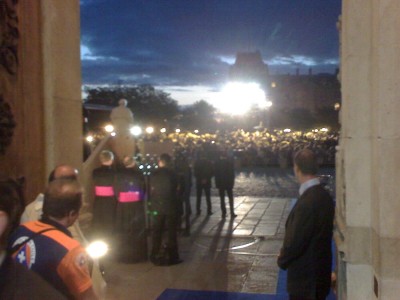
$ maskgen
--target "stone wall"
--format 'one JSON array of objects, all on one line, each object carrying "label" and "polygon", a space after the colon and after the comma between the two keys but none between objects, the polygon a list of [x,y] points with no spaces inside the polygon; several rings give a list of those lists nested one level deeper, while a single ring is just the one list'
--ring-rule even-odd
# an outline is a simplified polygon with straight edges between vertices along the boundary
[{"label": "stone wall", "polygon": [[345,292],[340,299],[397,299],[400,292],[400,230],[400,217],[400,203],[397,198],[400,193],[400,130],[398,119],[400,111],[400,20],[398,16],[400,12],[400,2],[396,0],[379,1],[375,0],[344,0],[342,9],[341,44],[342,126],[337,165],[341,177],[338,181],[338,203],[337,222],[344,239],[340,249],[344,255],[342,265],[345,271],[345,280],[340,280],[339,289]]},{"label": "stone wall", "polygon": [[0,154],[0,169],[8,176],[24,176],[26,180],[26,194],[27,202],[31,202],[38,192],[42,191],[46,182],[47,176],[54,166],[61,163],[69,163],[80,168],[82,164],[82,118],[80,60],[79,0],[59,1],[46,0],[30,1],[15,1],[5,0],[6,6],[11,11],[6,14],[0,12],[1,42],[4,43],[4,30],[9,22],[16,24],[15,28],[18,33],[15,38],[17,58],[13,66],[16,72],[10,72],[4,65],[0,65],[0,93],[11,108],[16,124],[11,144],[6,150],[5,154]]}]

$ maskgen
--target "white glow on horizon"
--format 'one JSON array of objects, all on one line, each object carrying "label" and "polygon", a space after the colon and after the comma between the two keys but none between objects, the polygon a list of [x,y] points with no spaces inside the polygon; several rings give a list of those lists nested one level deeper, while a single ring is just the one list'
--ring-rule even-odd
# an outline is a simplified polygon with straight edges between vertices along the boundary
[{"label": "white glow on horizon", "polygon": [[266,61],[267,64],[272,66],[277,65],[294,65],[298,64],[308,66],[316,66],[317,64],[316,60],[313,58],[300,55],[293,55],[289,56],[276,56]]},{"label": "white glow on horizon", "polygon": [[236,59],[236,57],[232,56],[219,56],[219,58],[221,61],[230,65],[233,65],[235,63]]},{"label": "white glow on horizon", "polygon": [[218,92],[217,92],[213,86],[199,85],[193,85],[191,86],[157,86],[156,88],[164,91],[170,94],[171,98],[175,99],[181,105],[191,105],[198,101],[203,100],[213,105],[212,100]]},{"label": "white glow on horizon", "polygon": [[120,58],[109,56],[111,57],[98,56],[94,55],[88,46],[81,44],[80,47],[80,54],[81,60],[107,60],[118,61],[119,59]]},{"label": "white glow on horizon", "polygon": [[219,94],[218,93],[212,103],[217,109],[224,113],[235,115],[240,115],[245,113],[251,109],[254,106],[261,108],[265,108],[273,104],[266,101],[265,92],[255,83],[249,83],[233,82],[227,84]]},{"label": "white glow on horizon", "polygon": [[154,132],[154,128],[152,127],[147,127],[145,131],[147,132],[145,133],[152,134]]}]

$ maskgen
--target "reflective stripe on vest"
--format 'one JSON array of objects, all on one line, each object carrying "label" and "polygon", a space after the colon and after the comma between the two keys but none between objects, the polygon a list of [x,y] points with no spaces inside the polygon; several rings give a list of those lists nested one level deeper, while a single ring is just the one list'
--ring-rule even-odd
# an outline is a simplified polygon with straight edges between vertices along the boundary
[{"label": "reflective stripe on vest", "polygon": [[95,186],[95,195],[98,196],[105,197],[109,197],[114,196],[114,190],[112,186]]},{"label": "reflective stripe on vest", "polygon": [[119,195],[119,202],[125,202],[123,203],[130,202],[136,202],[141,200],[140,197],[140,192],[134,191],[135,192],[128,191],[130,192],[120,192]]}]

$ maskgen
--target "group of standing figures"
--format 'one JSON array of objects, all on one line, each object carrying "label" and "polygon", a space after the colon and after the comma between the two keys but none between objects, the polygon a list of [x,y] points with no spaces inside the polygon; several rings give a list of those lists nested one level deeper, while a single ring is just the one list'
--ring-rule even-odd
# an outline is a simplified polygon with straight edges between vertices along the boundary
[{"label": "group of standing figures", "polygon": [[[143,260],[147,258],[147,245],[146,228],[152,229],[152,248],[150,252],[150,260],[157,265],[169,265],[181,262],[178,250],[177,235],[183,222],[183,229],[182,233],[185,237],[190,235],[190,217],[192,213],[190,198],[193,174],[195,179],[196,191],[196,208],[197,216],[201,215],[201,201],[203,190],[206,198],[207,215],[212,215],[211,196],[212,177],[215,177],[215,185],[220,194],[222,219],[226,217],[225,192],[229,199],[230,216],[234,218],[233,188],[235,175],[233,158],[228,157],[227,152],[223,150],[215,161],[211,161],[203,152],[199,153],[192,169],[186,156],[182,154],[176,154],[174,161],[168,153],[160,155],[157,166],[147,177],[140,171],[133,157],[126,157],[122,160],[124,166],[117,169],[114,165],[114,156],[111,151],[105,150],[100,153],[101,166],[93,171],[94,192],[95,196],[93,208],[92,237],[104,239],[113,245],[117,256],[121,261],[132,262]],[[167,243],[163,245],[163,232],[167,232]]]}]

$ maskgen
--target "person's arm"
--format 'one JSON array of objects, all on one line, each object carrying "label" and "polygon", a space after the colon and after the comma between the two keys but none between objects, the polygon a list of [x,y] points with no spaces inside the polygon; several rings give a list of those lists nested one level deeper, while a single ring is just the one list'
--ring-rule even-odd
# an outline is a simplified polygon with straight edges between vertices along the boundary
[{"label": "person's arm", "polygon": [[283,269],[287,269],[291,262],[303,254],[306,250],[310,243],[314,229],[314,222],[313,209],[310,201],[303,201],[300,203],[298,203],[294,210],[292,215],[289,215],[288,225],[286,229],[284,241],[280,254],[278,258],[278,263],[279,267]]},{"label": "person's arm", "polygon": [[85,250],[75,241],[71,241],[70,244],[76,243],[73,247],[64,257],[61,261],[57,269],[58,274],[62,279],[64,283],[67,287],[70,293],[77,299],[98,299],[93,289],[93,284],[89,272],[88,262],[89,258]]}]

